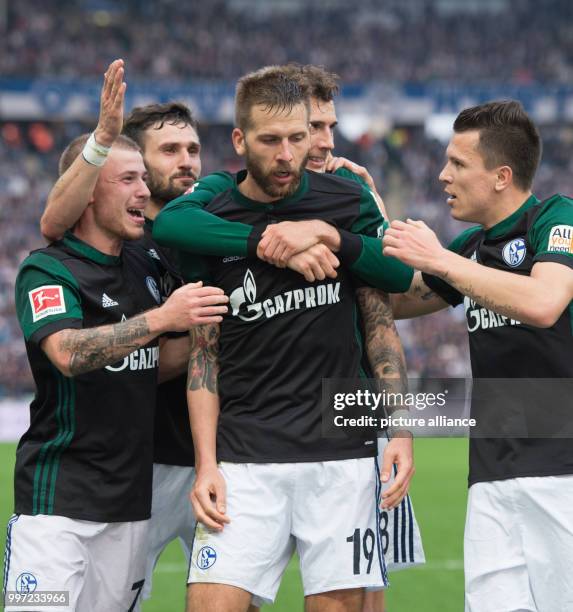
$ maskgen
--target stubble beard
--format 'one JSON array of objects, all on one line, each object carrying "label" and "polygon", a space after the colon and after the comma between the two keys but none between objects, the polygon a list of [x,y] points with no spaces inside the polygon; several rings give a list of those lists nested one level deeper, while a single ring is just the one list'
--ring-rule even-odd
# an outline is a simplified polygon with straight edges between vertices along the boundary
[{"label": "stubble beard", "polygon": [[308,156],[303,160],[298,169],[294,169],[290,164],[283,164],[272,171],[283,170],[292,173],[293,179],[289,184],[283,187],[276,186],[272,181],[272,173],[265,173],[256,159],[247,150],[246,157],[246,167],[248,172],[261,190],[269,197],[283,199],[291,196],[296,192],[299,187],[303,171],[306,165]]},{"label": "stubble beard", "polygon": [[[158,174],[149,168],[146,182],[151,195],[151,199],[156,203],[162,207],[169,202],[179,197],[185,193],[189,187],[182,185],[178,187],[174,184],[174,179],[183,175],[178,174],[168,178],[167,183],[163,182]],[[188,176],[196,181],[198,178],[190,174]]]}]

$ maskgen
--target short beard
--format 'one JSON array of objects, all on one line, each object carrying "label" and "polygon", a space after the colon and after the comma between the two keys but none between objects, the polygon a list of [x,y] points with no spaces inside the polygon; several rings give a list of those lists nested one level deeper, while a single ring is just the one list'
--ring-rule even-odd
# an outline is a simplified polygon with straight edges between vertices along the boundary
[{"label": "short beard", "polygon": [[269,197],[283,199],[291,196],[296,192],[300,185],[301,177],[307,162],[307,156],[303,161],[297,170],[293,169],[289,166],[285,168],[293,174],[293,179],[290,184],[282,188],[274,185],[269,174],[265,174],[261,167],[249,152],[247,147],[246,154],[246,167],[248,172],[253,178],[258,187]]},{"label": "short beard", "polygon": [[[166,184],[162,181],[159,175],[150,169],[148,169],[147,179],[146,182],[151,195],[151,199],[162,207],[167,203],[179,197],[185,193],[189,187],[182,185],[178,187],[174,184],[173,179],[176,177],[169,177]],[[193,176],[193,177],[196,182],[197,178]]]}]

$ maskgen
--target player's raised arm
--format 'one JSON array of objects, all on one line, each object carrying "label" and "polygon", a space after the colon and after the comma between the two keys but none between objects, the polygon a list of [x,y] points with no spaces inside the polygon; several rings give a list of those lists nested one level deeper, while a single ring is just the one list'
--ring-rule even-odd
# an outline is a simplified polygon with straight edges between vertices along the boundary
[{"label": "player's raised arm", "polygon": [[226,514],[226,487],[224,479],[217,465],[216,450],[216,438],[219,413],[219,401],[217,383],[219,369],[218,356],[219,325],[206,325],[197,327],[191,330],[191,350],[189,358],[187,392],[190,419],[194,445],[197,476],[190,497],[197,520],[209,528],[220,531],[229,520]]},{"label": "player's raised arm", "polygon": [[50,192],[40,224],[42,234],[47,241],[59,240],[78,220],[85,210],[90,200],[102,166],[106,159],[110,148],[122,130],[124,101],[126,86],[124,79],[124,62],[120,58],[111,63],[105,74],[100,99],[100,112],[97,126],[83,150],[60,177]]}]

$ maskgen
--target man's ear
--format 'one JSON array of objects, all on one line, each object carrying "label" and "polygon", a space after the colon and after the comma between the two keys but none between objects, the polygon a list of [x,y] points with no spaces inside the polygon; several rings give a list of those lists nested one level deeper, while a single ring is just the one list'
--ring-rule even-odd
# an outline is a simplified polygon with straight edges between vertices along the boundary
[{"label": "man's ear", "polygon": [[496,191],[502,191],[511,185],[513,180],[513,172],[510,166],[501,166],[497,171],[497,175],[496,179],[495,188]]},{"label": "man's ear", "polygon": [[232,142],[236,152],[240,156],[244,156],[246,152],[245,136],[244,131],[239,128],[234,128],[232,134]]}]

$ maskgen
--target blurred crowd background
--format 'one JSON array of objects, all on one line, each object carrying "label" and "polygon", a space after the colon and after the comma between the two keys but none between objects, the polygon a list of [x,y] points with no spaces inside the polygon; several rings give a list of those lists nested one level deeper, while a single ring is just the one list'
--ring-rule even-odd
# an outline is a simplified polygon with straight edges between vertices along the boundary
[{"label": "blurred crowd background", "polygon": [[[212,79],[232,84],[239,75],[266,64],[293,61],[322,64],[341,75],[343,85],[389,81],[413,88],[419,83],[489,83],[551,87],[573,82],[573,3],[567,0],[413,0],[409,2],[366,0],[351,4],[338,0],[298,1],[217,0],[213,2],[78,0],[0,0],[0,84],[19,79],[38,80],[51,77],[99,81],[109,62],[119,56],[126,60],[129,84],[131,77],[161,83]],[[95,119],[12,118],[0,106],[0,364],[0,398],[32,391],[33,385],[14,309],[13,286],[19,263],[30,250],[42,246],[39,221],[47,195],[57,176],[57,159],[71,138],[94,127]],[[350,140],[338,134],[336,151],[369,168],[393,216],[425,219],[446,243],[465,227],[450,219],[442,187],[437,179],[444,160],[445,141],[433,138],[422,123],[389,123],[382,132],[366,130]],[[463,377],[469,374],[464,314],[462,307],[399,325],[411,376]],[[573,124],[549,120],[541,123],[545,151],[534,188],[541,199],[555,192],[573,193]],[[236,170],[241,166],[231,149],[230,124],[202,122],[200,131],[203,147],[203,174],[223,168]]]}]

